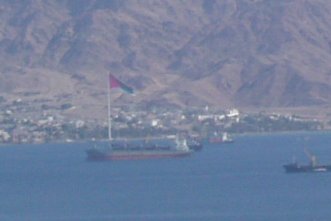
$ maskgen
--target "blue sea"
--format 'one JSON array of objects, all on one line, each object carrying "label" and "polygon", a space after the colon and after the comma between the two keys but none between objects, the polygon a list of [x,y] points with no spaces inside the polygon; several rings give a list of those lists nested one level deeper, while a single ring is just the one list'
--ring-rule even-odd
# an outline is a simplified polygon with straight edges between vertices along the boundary
[{"label": "blue sea", "polygon": [[317,155],[320,163],[331,163],[331,133],[302,133],[235,136],[235,142],[231,144],[206,144],[201,152],[196,152],[189,158],[155,160],[90,162],[86,160],[85,151],[91,144],[84,143],[29,145],[0,145],[0,221],[25,220],[38,221],[77,220],[146,221],[153,220],[194,221],[198,220],[209,221],[277,221],[281,220],[302,221],[331,221],[331,173],[286,174],[281,165],[292,161],[294,155],[301,164],[309,163],[304,151],[304,147]]}]

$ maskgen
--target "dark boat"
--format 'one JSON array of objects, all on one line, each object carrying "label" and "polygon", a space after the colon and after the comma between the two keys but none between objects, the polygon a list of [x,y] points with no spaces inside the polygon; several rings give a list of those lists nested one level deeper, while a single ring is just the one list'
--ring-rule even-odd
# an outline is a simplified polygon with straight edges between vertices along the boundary
[{"label": "dark boat", "polygon": [[190,136],[189,136],[185,139],[187,140],[187,144],[190,150],[197,151],[201,151],[203,147],[203,143],[202,142],[199,138]]},{"label": "dark boat", "polygon": [[194,140],[192,142],[191,140],[188,144],[189,149],[195,151],[201,151],[203,147],[203,144],[201,142]]},{"label": "dark boat", "polygon": [[308,172],[326,172],[331,171],[331,165],[318,165],[314,166],[310,165],[300,165],[297,163],[292,163],[284,165],[286,172],[291,173]]},{"label": "dark boat", "polygon": [[306,150],[305,151],[310,160],[310,163],[307,165],[300,165],[295,161],[291,163],[283,165],[284,168],[287,173],[293,173],[312,172],[330,172],[331,170],[331,165],[319,165],[317,162],[317,157]]}]

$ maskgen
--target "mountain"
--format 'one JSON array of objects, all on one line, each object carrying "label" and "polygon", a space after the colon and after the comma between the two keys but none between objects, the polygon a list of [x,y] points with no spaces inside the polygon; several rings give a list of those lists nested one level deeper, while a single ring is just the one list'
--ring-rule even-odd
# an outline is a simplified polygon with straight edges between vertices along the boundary
[{"label": "mountain", "polygon": [[136,89],[137,94],[134,98],[117,93],[113,97],[115,103],[174,106],[200,106],[207,105],[224,108],[232,107],[260,109],[295,108],[321,108],[330,107],[331,101],[331,2],[324,0],[281,0],[277,1],[263,0],[189,0],[185,1],[159,0],[133,1],[113,0],[0,0],[0,94],[8,100],[20,98],[36,104],[59,105],[70,103],[77,107],[75,114],[94,114],[99,111],[104,112],[106,101],[107,75],[110,71],[122,80]]}]

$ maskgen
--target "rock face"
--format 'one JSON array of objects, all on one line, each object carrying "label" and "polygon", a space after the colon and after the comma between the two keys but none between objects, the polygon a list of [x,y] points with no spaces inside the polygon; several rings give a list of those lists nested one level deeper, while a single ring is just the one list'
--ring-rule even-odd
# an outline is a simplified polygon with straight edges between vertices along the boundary
[{"label": "rock face", "polygon": [[32,100],[49,100],[56,104],[71,103],[86,108],[104,104],[107,82],[107,73],[110,71],[138,90],[137,97],[132,98],[118,94],[114,98],[122,97],[117,102],[134,102],[147,104],[187,106],[210,105],[221,107],[264,107],[268,108],[325,106],[331,104],[331,2],[323,0],[310,1],[292,0],[271,1],[267,0],[227,0],[223,1],[209,0],[174,1],[170,0],[139,1],[105,0],[0,0],[0,93],[9,99],[19,96]]}]

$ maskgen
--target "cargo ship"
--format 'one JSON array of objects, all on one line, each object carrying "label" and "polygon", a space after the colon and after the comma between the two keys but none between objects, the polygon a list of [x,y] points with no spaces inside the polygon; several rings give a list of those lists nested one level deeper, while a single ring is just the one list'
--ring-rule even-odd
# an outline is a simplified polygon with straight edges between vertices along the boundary
[{"label": "cargo ship", "polygon": [[306,165],[301,165],[296,162],[296,160],[295,160],[291,163],[283,165],[284,168],[287,173],[294,173],[313,172],[330,172],[331,170],[331,165],[320,165],[317,163],[317,159],[315,155],[312,154],[305,149],[305,152],[308,157],[309,157],[310,161],[310,163]]},{"label": "cargo ship", "polygon": [[101,148],[95,147],[87,150],[88,160],[133,160],[152,159],[173,158],[177,158],[189,156],[193,151],[189,147],[186,142],[186,140],[177,140],[174,145],[172,141],[170,144],[157,144],[147,143],[142,145],[135,142],[131,143],[123,143],[119,144],[114,142],[110,142],[108,148]]},{"label": "cargo ship", "polygon": [[95,145],[93,148],[86,150],[87,158],[89,160],[130,160],[149,159],[172,158],[182,157],[189,156],[193,151],[188,145],[186,139],[182,139],[176,138],[174,142],[173,139],[168,139],[161,142],[157,142],[153,143],[143,140],[143,142],[125,141],[118,142],[112,138],[111,127],[111,120],[110,93],[110,89],[119,88],[126,92],[131,94],[133,93],[133,89],[123,83],[113,76],[114,75],[109,74],[108,101],[108,140],[106,148],[102,148]]}]

